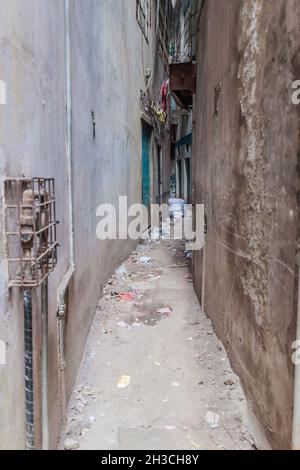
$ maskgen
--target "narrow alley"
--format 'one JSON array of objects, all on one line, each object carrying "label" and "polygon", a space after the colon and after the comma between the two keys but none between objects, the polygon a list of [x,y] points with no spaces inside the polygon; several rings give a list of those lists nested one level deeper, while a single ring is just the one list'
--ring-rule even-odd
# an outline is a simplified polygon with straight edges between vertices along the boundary
[{"label": "narrow alley", "polygon": [[104,290],[89,335],[84,356],[69,407],[68,421],[62,443],[66,449],[139,450],[154,450],[253,449],[255,445],[247,412],[246,402],[238,378],[232,371],[224,348],[213,332],[211,322],[202,312],[192,284],[189,261],[185,255],[185,243],[174,240],[144,241],[116,272]]},{"label": "narrow alley", "polygon": [[59,451],[63,459],[85,456],[85,451],[96,450],[98,462],[105,456],[144,454],[185,455],[201,458],[204,450],[243,450],[253,460],[257,450],[300,450],[300,0],[0,0],[0,450]]}]

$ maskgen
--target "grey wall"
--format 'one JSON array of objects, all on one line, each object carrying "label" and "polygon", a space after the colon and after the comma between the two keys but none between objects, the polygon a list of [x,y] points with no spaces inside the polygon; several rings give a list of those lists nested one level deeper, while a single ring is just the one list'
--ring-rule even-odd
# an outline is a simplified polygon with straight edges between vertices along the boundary
[{"label": "grey wall", "polygon": [[[291,104],[292,81],[300,78],[299,46],[300,4],[295,0],[266,1],[262,0],[207,0],[204,5],[200,24],[199,41],[194,164],[195,202],[206,204],[208,222],[205,307],[220,337],[227,346],[234,367],[240,376],[249,399],[274,448],[288,448],[291,444],[293,384],[292,344],[295,338],[296,299],[297,295],[296,256],[299,239],[299,108]],[[202,266],[201,253],[196,253],[194,263],[196,289],[201,296]],[[221,83],[217,114],[215,114],[215,89]]]},{"label": "grey wall", "polygon": [[[72,128],[73,164],[75,257],[76,271],[69,289],[66,342],[67,364],[67,391],[71,390],[83,350],[85,340],[103,285],[109,274],[131,249],[129,242],[100,242],[96,237],[96,207],[103,202],[117,203],[119,195],[128,195],[130,202],[141,202],[141,148],[140,91],[145,85],[141,66],[152,67],[154,22],[148,45],[144,39],[135,18],[135,0],[71,0],[71,21],[73,124]],[[68,213],[66,148],[65,19],[63,0],[0,0],[0,77],[7,85],[7,105],[0,105],[0,171],[2,179],[8,176],[43,176],[56,178],[58,231],[59,247],[59,263],[49,283],[49,348],[50,418],[51,446],[55,447],[60,425],[60,418],[57,359],[56,290],[68,267],[69,248],[68,237],[69,222]],[[22,304],[18,292],[8,292],[3,236],[1,237],[0,250],[1,267],[0,288],[0,339],[7,344],[7,365],[0,367],[0,448],[24,448],[24,396]],[[38,293],[35,300],[35,329],[37,360],[39,343]],[[91,110],[96,113],[96,140],[93,139]],[[0,222],[2,225],[3,197],[1,192]]]}]

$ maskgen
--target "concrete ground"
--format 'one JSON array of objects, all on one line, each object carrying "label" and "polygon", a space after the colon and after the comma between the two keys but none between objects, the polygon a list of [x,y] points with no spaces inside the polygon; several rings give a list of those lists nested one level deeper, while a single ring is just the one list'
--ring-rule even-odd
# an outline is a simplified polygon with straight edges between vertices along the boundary
[{"label": "concrete ground", "polygon": [[254,449],[256,444],[250,432],[246,402],[238,379],[232,371],[223,346],[214,335],[211,323],[201,311],[192,283],[189,262],[184,253],[184,243],[176,241],[165,240],[157,242],[153,241],[138,246],[137,250],[117,271],[103,292],[89,336],[77,383],[70,402],[68,420],[61,446],[68,449],[113,450],[139,450]]}]

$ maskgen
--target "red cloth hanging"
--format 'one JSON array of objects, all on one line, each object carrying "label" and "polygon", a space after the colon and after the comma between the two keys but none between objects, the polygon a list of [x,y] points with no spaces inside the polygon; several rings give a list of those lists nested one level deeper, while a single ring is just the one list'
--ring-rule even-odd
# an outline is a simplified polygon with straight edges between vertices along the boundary
[{"label": "red cloth hanging", "polygon": [[168,90],[169,82],[168,80],[164,80],[162,84],[160,93],[161,95],[161,106],[163,111],[166,112],[167,110],[167,104]]}]

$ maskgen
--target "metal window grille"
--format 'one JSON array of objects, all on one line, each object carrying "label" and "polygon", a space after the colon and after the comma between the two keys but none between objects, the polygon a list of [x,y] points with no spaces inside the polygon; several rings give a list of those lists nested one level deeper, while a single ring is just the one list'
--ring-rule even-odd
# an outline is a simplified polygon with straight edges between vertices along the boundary
[{"label": "metal window grille", "polygon": [[[58,243],[56,239],[56,214],[55,183],[53,178],[20,178],[18,179],[6,179],[4,186],[5,208],[5,230],[9,280],[9,287],[21,287],[30,288],[40,286],[53,270],[57,262],[57,249]],[[29,199],[24,200],[24,194],[29,195]]]}]

